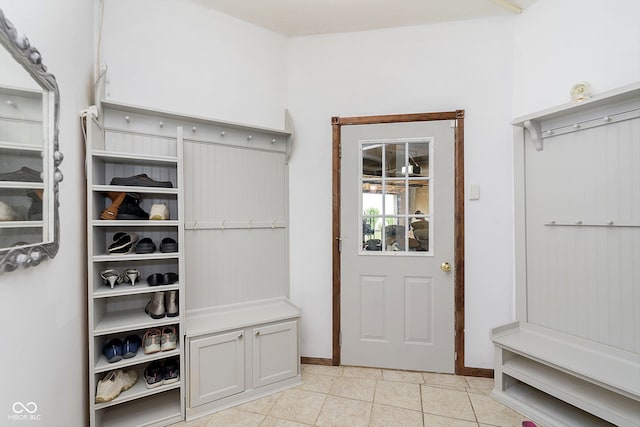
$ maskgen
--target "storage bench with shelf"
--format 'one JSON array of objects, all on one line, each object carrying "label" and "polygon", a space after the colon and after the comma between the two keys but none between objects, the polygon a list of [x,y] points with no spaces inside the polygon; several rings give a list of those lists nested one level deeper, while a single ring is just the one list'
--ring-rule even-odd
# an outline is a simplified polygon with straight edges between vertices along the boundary
[{"label": "storage bench with shelf", "polygon": [[187,332],[185,339],[188,344],[187,354],[189,370],[188,379],[189,398],[186,415],[189,420],[274,393],[301,384],[299,347],[300,309],[284,298],[274,298],[266,300],[220,306],[214,308],[189,311],[186,318]]},{"label": "storage bench with shelf", "polygon": [[517,322],[492,330],[492,338],[496,346],[495,381],[494,397],[545,425],[554,426],[561,425],[581,427],[613,425],[631,427],[640,425],[640,355],[534,325]]}]

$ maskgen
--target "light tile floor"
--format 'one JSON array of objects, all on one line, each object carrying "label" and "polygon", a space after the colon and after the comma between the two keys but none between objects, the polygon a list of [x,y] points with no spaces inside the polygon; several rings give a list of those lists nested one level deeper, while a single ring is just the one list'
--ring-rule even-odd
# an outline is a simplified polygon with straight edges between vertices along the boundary
[{"label": "light tile floor", "polygon": [[176,424],[175,427],[293,427],[314,426],[357,427],[361,426],[390,427],[520,427],[526,418],[488,396],[493,386],[492,379],[439,374],[339,366],[302,365],[302,385],[297,387],[189,422]]}]

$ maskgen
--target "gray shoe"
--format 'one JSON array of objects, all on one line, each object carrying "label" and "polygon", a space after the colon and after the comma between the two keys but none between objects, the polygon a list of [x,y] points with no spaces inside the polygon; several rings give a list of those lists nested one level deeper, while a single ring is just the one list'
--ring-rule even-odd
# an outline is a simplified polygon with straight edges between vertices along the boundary
[{"label": "gray shoe", "polygon": [[178,291],[174,290],[165,292],[165,299],[166,315],[169,317],[174,317],[178,316]]},{"label": "gray shoe", "polygon": [[146,306],[144,311],[154,319],[159,319],[165,317],[165,292],[155,292],[152,297],[152,298]]}]

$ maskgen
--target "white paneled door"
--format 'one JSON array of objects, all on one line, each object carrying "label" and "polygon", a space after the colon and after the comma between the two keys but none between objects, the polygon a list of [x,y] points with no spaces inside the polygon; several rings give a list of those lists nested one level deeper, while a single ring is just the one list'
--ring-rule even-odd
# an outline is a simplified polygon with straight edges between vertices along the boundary
[{"label": "white paneled door", "polygon": [[449,120],[343,126],[341,138],[341,364],[450,373],[454,372],[454,144],[454,122]]}]

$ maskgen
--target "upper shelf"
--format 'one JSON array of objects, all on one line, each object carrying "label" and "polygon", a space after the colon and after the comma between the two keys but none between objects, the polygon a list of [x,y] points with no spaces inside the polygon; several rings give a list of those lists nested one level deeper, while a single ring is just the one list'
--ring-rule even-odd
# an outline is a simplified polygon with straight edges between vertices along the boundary
[{"label": "upper shelf", "polygon": [[142,154],[128,153],[108,151],[98,150],[92,150],[92,157],[95,159],[99,159],[111,163],[131,164],[132,163],[136,164],[155,165],[176,165],[178,160],[177,157]]},{"label": "upper shelf", "polygon": [[640,82],[598,94],[588,100],[576,103],[567,103],[514,119],[511,124],[527,129],[537,150],[543,150],[543,140],[552,137],[634,118],[640,117]]},{"label": "upper shelf", "polygon": [[250,130],[283,136],[287,136],[292,135],[290,131],[265,127],[256,126],[245,124],[189,115],[185,115],[172,112],[146,108],[129,104],[112,102],[103,100],[101,104],[104,109],[119,110],[127,113],[129,112],[144,115],[151,115],[155,117],[159,117],[172,120],[215,126],[231,128],[242,130]]},{"label": "upper shelf", "polygon": [[177,137],[177,129],[182,128],[182,138],[186,141],[201,143],[216,144],[253,149],[280,152],[284,153],[288,158],[293,140],[293,124],[290,116],[285,109],[285,121],[287,129],[278,129],[244,124],[200,117],[189,116],[176,113],[153,110],[137,106],[103,101],[100,105],[102,109],[100,120],[100,126],[106,131],[107,135],[114,134],[129,135],[135,130],[137,136],[143,135],[151,138],[172,139]]}]

